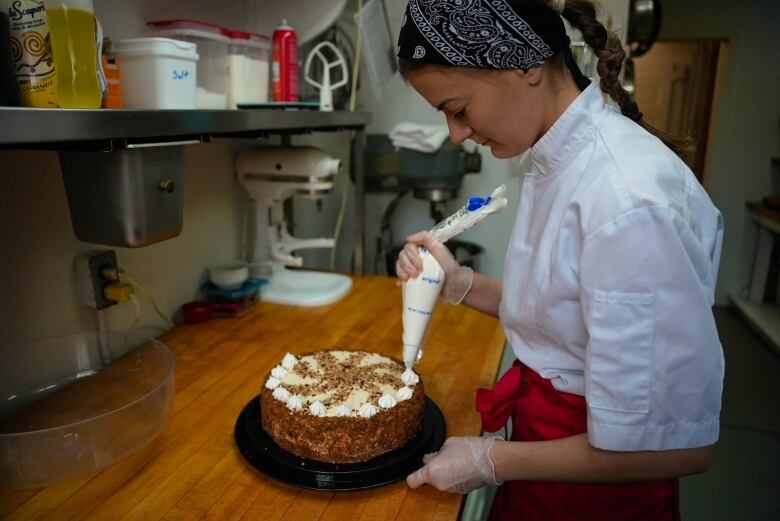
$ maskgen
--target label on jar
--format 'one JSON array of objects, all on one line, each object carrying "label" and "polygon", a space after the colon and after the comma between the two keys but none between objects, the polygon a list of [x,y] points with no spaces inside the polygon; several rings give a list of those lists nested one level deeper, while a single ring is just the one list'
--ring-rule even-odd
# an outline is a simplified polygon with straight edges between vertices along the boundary
[{"label": "label on jar", "polygon": [[16,77],[20,90],[20,104],[29,107],[54,108],[58,107],[56,91],[56,74],[51,51],[51,43],[44,0],[6,0],[10,25],[10,44]]}]

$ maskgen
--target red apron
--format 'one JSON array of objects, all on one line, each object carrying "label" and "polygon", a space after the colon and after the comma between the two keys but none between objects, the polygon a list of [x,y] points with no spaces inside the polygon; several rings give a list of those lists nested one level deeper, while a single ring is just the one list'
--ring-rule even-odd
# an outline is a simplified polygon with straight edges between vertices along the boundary
[{"label": "red apron", "polygon": [[[521,520],[526,521],[680,521],[677,479],[651,482],[608,484],[518,481],[507,481],[498,488],[490,513],[489,521]],[[492,390],[482,389],[477,390],[477,409],[481,412],[483,428],[487,431],[495,432],[505,425],[512,416],[512,441],[536,441],[558,439],[586,432],[586,403],[584,397],[555,390],[551,383],[517,360],[512,368],[503,375]]]}]

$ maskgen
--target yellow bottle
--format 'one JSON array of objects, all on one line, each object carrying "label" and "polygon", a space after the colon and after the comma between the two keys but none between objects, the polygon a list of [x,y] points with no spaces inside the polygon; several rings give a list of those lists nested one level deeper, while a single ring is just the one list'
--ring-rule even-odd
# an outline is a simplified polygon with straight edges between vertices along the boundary
[{"label": "yellow bottle", "polygon": [[97,62],[96,29],[92,0],[46,0],[47,12],[52,44],[52,51],[55,67],[58,71],[57,84],[57,96],[61,108],[100,108],[102,95],[98,81]]},{"label": "yellow bottle", "polygon": [[50,37],[45,6],[41,0],[6,0],[4,4],[7,9],[10,25],[10,44],[15,71],[15,77],[19,87],[19,101],[22,106],[42,108],[54,108],[58,107],[56,88],[56,73],[50,50]]}]

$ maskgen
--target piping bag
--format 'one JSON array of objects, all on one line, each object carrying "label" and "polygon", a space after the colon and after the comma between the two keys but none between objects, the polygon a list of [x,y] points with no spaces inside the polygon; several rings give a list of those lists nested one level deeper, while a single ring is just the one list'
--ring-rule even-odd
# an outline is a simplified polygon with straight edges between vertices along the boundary
[{"label": "piping bag", "polygon": [[[423,268],[416,278],[408,280],[402,284],[402,324],[403,360],[408,372],[422,355],[421,346],[431,316],[445,280],[444,269],[426,248],[420,247],[419,252],[423,262]],[[506,187],[502,183],[488,198],[472,197],[465,206],[436,225],[429,232],[433,239],[444,242],[477,224],[489,215],[499,212],[507,206]]]}]

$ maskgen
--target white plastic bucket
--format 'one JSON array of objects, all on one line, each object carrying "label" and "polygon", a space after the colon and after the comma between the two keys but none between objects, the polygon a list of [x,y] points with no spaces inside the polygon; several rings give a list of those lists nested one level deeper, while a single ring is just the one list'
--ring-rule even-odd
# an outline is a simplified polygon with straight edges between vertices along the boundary
[{"label": "white plastic bucket", "polygon": [[198,81],[196,101],[196,107],[206,109],[223,109],[228,108],[228,48],[230,40],[230,31],[221,26],[207,22],[196,20],[164,20],[147,22],[147,33],[151,35],[172,38],[197,44],[200,57],[198,64]]},{"label": "white plastic bucket", "polygon": [[167,38],[151,37],[121,40],[114,43],[111,51],[121,59],[121,77],[124,108],[171,109],[194,109],[196,104],[197,70],[198,55],[196,44]]}]

